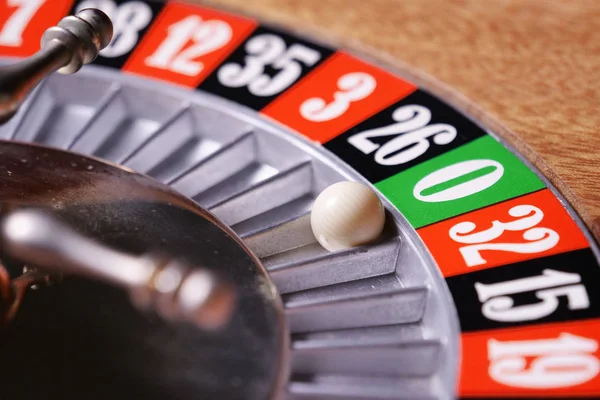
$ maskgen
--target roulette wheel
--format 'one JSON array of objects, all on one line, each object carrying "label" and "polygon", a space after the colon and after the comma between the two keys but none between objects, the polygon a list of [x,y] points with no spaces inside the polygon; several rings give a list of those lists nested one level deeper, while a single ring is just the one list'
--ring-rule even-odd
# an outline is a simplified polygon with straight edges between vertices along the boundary
[{"label": "roulette wheel", "polygon": [[[222,1],[196,3],[131,0],[0,0],[0,62],[4,67],[0,153],[3,264],[13,283],[2,294],[25,287],[40,287],[24,296],[0,335],[2,399],[52,398],[289,399],[414,399],[597,398],[600,394],[600,309],[595,306],[599,279],[597,151],[598,51],[598,6],[592,3],[392,1]],[[85,14],[89,8],[103,11],[112,21],[112,38],[105,40],[104,14]],[[29,90],[43,75],[70,62],[65,74],[51,74]],[[61,42],[38,59],[40,43]],[[354,237],[370,230],[369,238]]]}]

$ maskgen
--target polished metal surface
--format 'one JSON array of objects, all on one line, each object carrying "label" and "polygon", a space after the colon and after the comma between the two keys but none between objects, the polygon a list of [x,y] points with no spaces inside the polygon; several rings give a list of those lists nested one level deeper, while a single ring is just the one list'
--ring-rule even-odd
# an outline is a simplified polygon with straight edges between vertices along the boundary
[{"label": "polished metal surface", "polygon": [[101,11],[96,9],[85,9],[73,16],[69,16],[60,21],[57,26],[50,28],[44,32],[41,41],[41,50],[31,57],[12,65],[0,68],[0,124],[8,121],[16,112],[30,91],[51,73],[58,72],[64,74],[70,74],[78,71],[82,66],[95,60],[99,52],[109,44],[113,35],[112,21]]},{"label": "polished metal surface", "polygon": [[144,309],[155,308],[162,317],[169,319],[182,319],[195,323],[199,329],[220,329],[229,322],[234,311],[236,295],[235,289],[225,278],[201,266],[192,269],[184,263],[167,256],[151,255],[134,256],[114,250],[93,241],[82,235],[49,214],[34,210],[18,210],[10,213],[2,222],[0,230],[4,252],[16,260],[56,273],[69,273],[97,279],[127,289],[137,305]]},{"label": "polished metal surface", "polygon": [[[55,269],[68,272],[58,284],[27,293],[12,321],[3,327],[0,336],[2,398],[19,399],[121,399],[142,398],[165,399],[274,399],[279,395],[286,380],[288,339],[280,297],[262,265],[231,230],[193,202],[148,177],[91,158],[39,146],[0,141],[0,203],[6,218],[3,225],[2,261],[12,277],[20,276],[24,266],[21,258],[47,266],[63,261],[68,263]],[[193,324],[162,318],[175,310],[190,311],[203,301],[204,292],[192,289],[207,283],[206,276],[222,276],[228,279],[236,294],[235,308],[228,323],[216,330],[200,329]],[[170,283],[181,284],[173,274],[155,275],[153,291],[133,290],[136,301],[148,300],[146,295],[162,290],[164,295],[153,298],[160,314],[135,308],[121,287],[144,286],[148,271],[156,266],[155,260],[144,266],[140,264],[148,254],[171,262],[159,271],[179,271],[189,266],[188,287],[180,287],[177,298],[169,297]],[[95,279],[79,274],[84,267]],[[52,223],[37,213],[51,216]],[[25,254],[27,247],[34,253]]]},{"label": "polished metal surface", "polygon": [[[347,251],[330,253],[314,240],[308,218],[313,201],[322,190],[336,182],[353,179],[370,184],[333,155],[286,128],[262,118],[255,112],[205,93],[192,91],[94,66],[85,66],[76,75],[52,75],[40,85],[9,124],[0,127],[0,138],[41,144],[101,158],[150,176],[196,202],[230,227],[260,259],[281,294],[290,331],[289,342],[290,361],[283,366],[292,373],[282,394],[287,400],[368,399],[452,399],[456,386],[459,328],[453,302],[442,277],[417,235],[400,213],[383,196],[387,225],[380,242]],[[170,398],[157,394],[152,399]]]},{"label": "polished metal surface", "polygon": [[[458,321],[454,304],[442,276],[415,231],[394,206],[382,196],[388,224],[379,242],[349,250],[329,253],[317,243],[310,228],[310,208],[315,198],[327,185],[344,180],[367,181],[334,155],[283,126],[269,122],[258,113],[201,91],[192,91],[90,65],[73,77],[52,76],[41,84],[10,123],[0,127],[0,138],[41,144],[101,158],[145,174],[181,193],[177,206],[187,210],[185,195],[218,217],[200,214],[226,231],[259,269],[263,265],[282,296],[289,331],[273,371],[280,371],[272,394],[294,400],[455,399],[460,353]],[[78,267],[93,268],[95,277],[106,279],[109,285],[70,277],[58,287],[43,289],[24,298],[24,289],[47,278],[34,268],[19,276],[23,265],[4,257],[14,276],[12,289],[0,267],[0,300],[24,306],[0,343],[0,354],[9,356],[0,373],[0,386],[7,386],[10,399],[82,398],[223,399],[256,399],[256,388],[268,380],[249,364],[267,365],[266,357],[258,361],[260,351],[272,350],[273,325],[259,325],[268,318],[255,320],[252,312],[264,309],[242,302],[245,321],[221,339],[202,331],[191,331],[135,309],[115,290],[149,276],[143,266],[136,275],[88,258],[91,253],[82,248],[75,251],[88,261]],[[140,207],[146,201],[162,203],[151,181],[145,178],[120,190],[127,208],[140,211],[129,214],[113,204],[113,182],[98,185],[90,199],[104,208],[87,210],[85,183],[76,184],[66,197],[71,210],[65,213],[62,200],[37,199],[34,207],[44,204],[60,219],[79,227],[77,233],[104,232],[96,238],[129,261],[118,264],[136,266],[147,250],[168,243],[165,250],[188,254],[209,249],[222,239],[220,235],[200,235],[203,225],[176,218],[149,218],[156,206]],[[216,265],[231,265],[231,254],[218,246],[213,255],[202,254]],[[53,175],[26,198],[35,200],[47,185],[51,192],[62,176]],[[244,272],[245,261],[232,270],[241,282],[254,282]],[[262,269],[256,276],[267,281],[267,304],[277,297]],[[116,10],[112,2],[95,2],[108,12]],[[133,195],[127,187],[142,188],[145,184],[152,188]],[[69,244],[59,244],[68,256],[74,256]],[[61,71],[81,67],[76,61]],[[1,311],[12,315],[16,307]],[[171,241],[186,243],[181,248]],[[175,304],[167,302],[167,312]],[[48,172],[56,167],[47,163]]]},{"label": "polished metal surface", "polygon": [[12,279],[4,266],[0,265],[0,330],[4,324],[11,322],[18,312],[27,292],[38,288],[42,285],[51,285],[57,281],[61,280],[63,276],[57,275],[50,276],[47,272],[25,266],[23,268],[23,273]]}]

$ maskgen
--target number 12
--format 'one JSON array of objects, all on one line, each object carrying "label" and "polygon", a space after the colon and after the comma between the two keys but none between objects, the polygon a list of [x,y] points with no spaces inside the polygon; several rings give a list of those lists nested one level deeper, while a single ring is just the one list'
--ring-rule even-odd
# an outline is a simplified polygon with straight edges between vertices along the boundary
[{"label": "number 12", "polygon": [[[194,76],[200,73],[204,67],[203,63],[194,59],[218,49],[227,44],[232,36],[232,30],[228,24],[219,20],[204,21],[198,16],[192,15],[168,27],[168,36],[151,56],[146,59],[146,65],[154,67],[164,69],[190,76]],[[183,51],[184,46],[191,40],[195,43]]]}]

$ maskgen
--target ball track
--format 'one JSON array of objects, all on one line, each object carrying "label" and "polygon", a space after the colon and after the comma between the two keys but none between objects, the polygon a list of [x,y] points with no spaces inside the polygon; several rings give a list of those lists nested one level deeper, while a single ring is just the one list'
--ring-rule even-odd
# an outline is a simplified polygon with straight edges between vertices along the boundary
[{"label": "ball track", "polygon": [[436,387],[436,382],[433,378],[407,377],[365,377],[334,375],[318,375],[310,377],[304,376],[295,381],[291,382],[288,389],[290,393],[286,400],[313,400],[317,399],[328,400],[432,400],[440,398],[440,394]]},{"label": "ball track", "polygon": [[427,299],[428,291],[426,287],[404,287],[394,274],[382,277],[370,278],[283,295],[284,304],[287,312],[289,327],[292,332],[306,332],[324,330],[330,330],[417,322],[422,319]]},{"label": "ball track", "polygon": [[[199,179],[192,179],[192,170],[197,168],[201,171],[211,166],[201,164],[218,156],[250,134],[252,128],[233,123],[223,126],[222,135],[218,138],[210,136],[209,131],[202,124],[211,121],[210,115],[200,116],[200,112],[194,107],[186,107],[169,123],[164,126],[151,140],[146,142],[123,161],[131,168],[145,173],[157,179],[167,183],[172,183],[182,176],[194,182]],[[224,166],[220,165],[215,169],[214,173],[218,172]],[[251,144],[244,149],[252,152]],[[220,179],[214,179],[212,183],[220,182]],[[238,155],[243,156],[245,152]],[[185,182],[181,184],[185,187]]]},{"label": "ball track", "polygon": [[119,163],[166,183],[210,210],[237,232],[262,260],[282,294],[292,334],[292,373],[287,399],[414,399],[449,398],[454,389],[457,348],[457,327],[453,325],[455,316],[450,296],[437,281],[433,264],[421,257],[416,236],[399,215],[388,209],[390,224],[380,242],[346,251],[330,253],[317,244],[308,224],[311,203],[324,188],[338,181],[360,179],[352,171],[339,168],[322,153],[314,152],[309,144],[245,111],[201,94],[195,94],[131,76],[121,76],[93,66],[85,67],[75,77],[51,76],[37,89],[10,123],[0,128],[0,138],[34,142],[95,156]]},{"label": "ball track", "polygon": [[[257,179],[257,183],[250,183],[246,188],[220,200],[214,204],[207,204],[207,208],[227,224],[231,226],[261,214],[271,209],[282,206],[311,192],[312,172],[311,163],[303,163],[275,174],[265,179]],[[202,205],[202,198],[197,201]]]},{"label": "ball track", "polygon": [[[433,339],[423,339],[417,336],[413,337],[401,330],[406,326],[399,326],[359,329],[358,332],[348,331],[308,334],[293,340],[292,345],[293,352],[292,367],[294,371],[300,374],[305,373],[317,373],[322,374],[341,373],[353,375],[376,374],[383,376],[396,376],[404,374],[418,376],[428,376],[436,371],[439,360],[440,341]],[[409,358],[414,359],[418,357],[421,361],[416,365],[410,366],[401,361]],[[361,363],[353,362],[357,359],[362,359]]]},{"label": "ball track", "polygon": [[232,177],[251,166],[255,158],[255,153],[254,136],[252,132],[248,132],[235,139],[233,142],[225,144],[217,150],[204,158],[200,158],[197,162],[190,162],[188,167],[181,169],[177,178],[169,181],[173,188],[191,197],[197,196],[215,185]]},{"label": "ball track", "polygon": [[269,272],[271,277],[278,287],[279,291],[283,294],[341,283],[371,277],[394,273],[400,245],[398,240],[393,239],[382,243],[334,253],[319,254],[319,250],[298,260],[299,256],[289,261],[274,256],[263,259],[263,263]]}]

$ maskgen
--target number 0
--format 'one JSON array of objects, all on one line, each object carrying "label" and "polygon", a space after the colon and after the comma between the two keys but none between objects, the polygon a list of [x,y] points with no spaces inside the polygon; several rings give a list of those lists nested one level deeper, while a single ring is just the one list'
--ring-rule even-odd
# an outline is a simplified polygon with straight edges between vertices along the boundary
[{"label": "number 0", "polygon": [[[504,168],[501,164],[492,160],[479,159],[460,162],[443,168],[432,173],[421,179],[415,186],[413,192],[414,197],[425,202],[439,202],[455,200],[461,198],[480,192],[492,186],[503,176]],[[494,169],[486,174],[435,192],[427,194],[428,191],[434,191],[436,186],[453,183],[451,181],[456,180],[469,174],[474,173],[488,167],[493,167]]]}]

